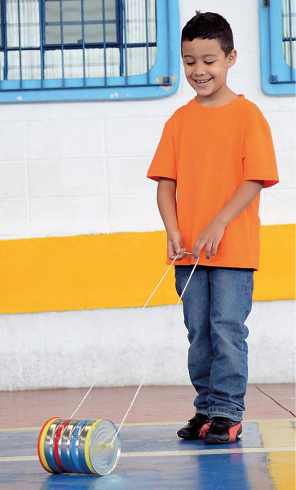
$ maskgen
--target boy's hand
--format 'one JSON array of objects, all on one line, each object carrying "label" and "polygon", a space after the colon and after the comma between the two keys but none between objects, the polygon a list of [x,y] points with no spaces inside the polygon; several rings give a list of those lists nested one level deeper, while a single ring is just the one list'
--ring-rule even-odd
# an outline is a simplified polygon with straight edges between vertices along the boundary
[{"label": "boy's hand", "polygon": [[168,235],[167,242],[167,246],[168,254],[170,259],[173,260],[176,258],[176,260],[181,260],[187,255],[183,252],[186,252],[186,250],[182,245],[182,236],[180,232],[176,231],[169,234]]},{"label": "boy's hand", "polygon": [[218,246],[223,236],[225,228],[229,222],[241,213],[254,199],[258,195],[262,188],[264,183],[263,181],[247,180],[242,183],[228,203],[222,209],[202,232],[195,243],[192,252],[192,256],[197,259],[202,249],[206,246],[206,258],[209,260],[211,256],[213,257],[217,254]]},{"label": "boy's hand", "polygon": [[192,253],[193,258],[198,259],[199,256],[203,248],[206,247],[206,257],[209,261],[212,255],[214,258],[217,253],[218,247],[224,233],[225,227],[223,224],[214,218],[204,230],[203,230],[193,246]]}]

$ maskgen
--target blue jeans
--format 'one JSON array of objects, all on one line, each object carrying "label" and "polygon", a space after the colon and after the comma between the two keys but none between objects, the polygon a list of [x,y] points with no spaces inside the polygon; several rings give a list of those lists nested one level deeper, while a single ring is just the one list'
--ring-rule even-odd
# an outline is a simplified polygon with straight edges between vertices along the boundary
[{"label": "blue jeans", "polygon": [[[227,417],[236,421],[241,421],[243,412],[245,410],[244,401],[247,386],[248,370],[248,347],[246,341],[248,334],[248,329],[244,324],[252,308],[253,279],[253,270],[246,269],[223,268],[204,266],[197,266],[183,297],[183,303],[184,321],[188,331],[188,338],[190,345],[188,353],[188,368],[191,381],[197,393],[195,401],[196,413],[208,414],[210,418],[217,416]],[[176,291],[180,296],[194,266],[175,266]]]}]

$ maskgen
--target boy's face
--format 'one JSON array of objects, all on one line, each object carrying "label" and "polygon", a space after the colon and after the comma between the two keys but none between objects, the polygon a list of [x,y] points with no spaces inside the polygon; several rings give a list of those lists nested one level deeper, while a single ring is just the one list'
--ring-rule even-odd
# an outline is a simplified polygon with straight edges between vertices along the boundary
[{"label": "boy's face", "polygon": [[223,99],[229,90],[226,84],[227,73],[229,68],[235,64],[237,54],[235,50],[225,57],[225,53],[222,50],[219,42],[215,39],[204,39],[196,38],[191,41],[183,41],[182,48],[182,56],[186,79],[197,93],[197,101],[204,104],[215,103],[219,104],[219,100],[223,101]]}]

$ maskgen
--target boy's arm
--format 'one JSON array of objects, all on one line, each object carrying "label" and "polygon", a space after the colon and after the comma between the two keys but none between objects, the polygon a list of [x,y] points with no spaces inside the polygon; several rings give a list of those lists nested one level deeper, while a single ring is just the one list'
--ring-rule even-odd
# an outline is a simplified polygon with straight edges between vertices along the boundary
[{"label": "boy's arm", "polygon": [[261,181],[249,180],[242,183],[231,199],[213,219],[201,233],[194,245],[192,251],[192,256],[197,259],[199,256],[202,249],[206,246],[206,257],[209,261],[211,254],[213,258],[217,254],[218,246],[223,236],[225,228],[229,222],[241,213],[254,199],[261,190],[263,186],[263,182]]},{"label": "boy's arm", "polygon": [[157,191],[157,202],[159,210],[167,232],[167,246],[169,258],[173,260],[179,255],[176,260],[181,260],[185,255],[185,248],[182,247],[182,237],[178,227],[176,207],[176,180],[165,178],[160,178],[159,181]]}]

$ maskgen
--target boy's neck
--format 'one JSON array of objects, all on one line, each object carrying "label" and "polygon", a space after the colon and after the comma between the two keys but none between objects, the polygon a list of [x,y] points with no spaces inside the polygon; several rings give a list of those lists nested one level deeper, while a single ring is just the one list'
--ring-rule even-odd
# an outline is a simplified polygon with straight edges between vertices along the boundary
[{"label": "boy's neck", "polygon": [[232,91],[226,86],[224,91],[219,93],[215,93],[209,96],[205,97],[200,97],[198,94],[195,98],[197,102],[201,105],[211,107],[217,107],[221,106],[226,105],[236,100],[239,96],[235,93]]}]

